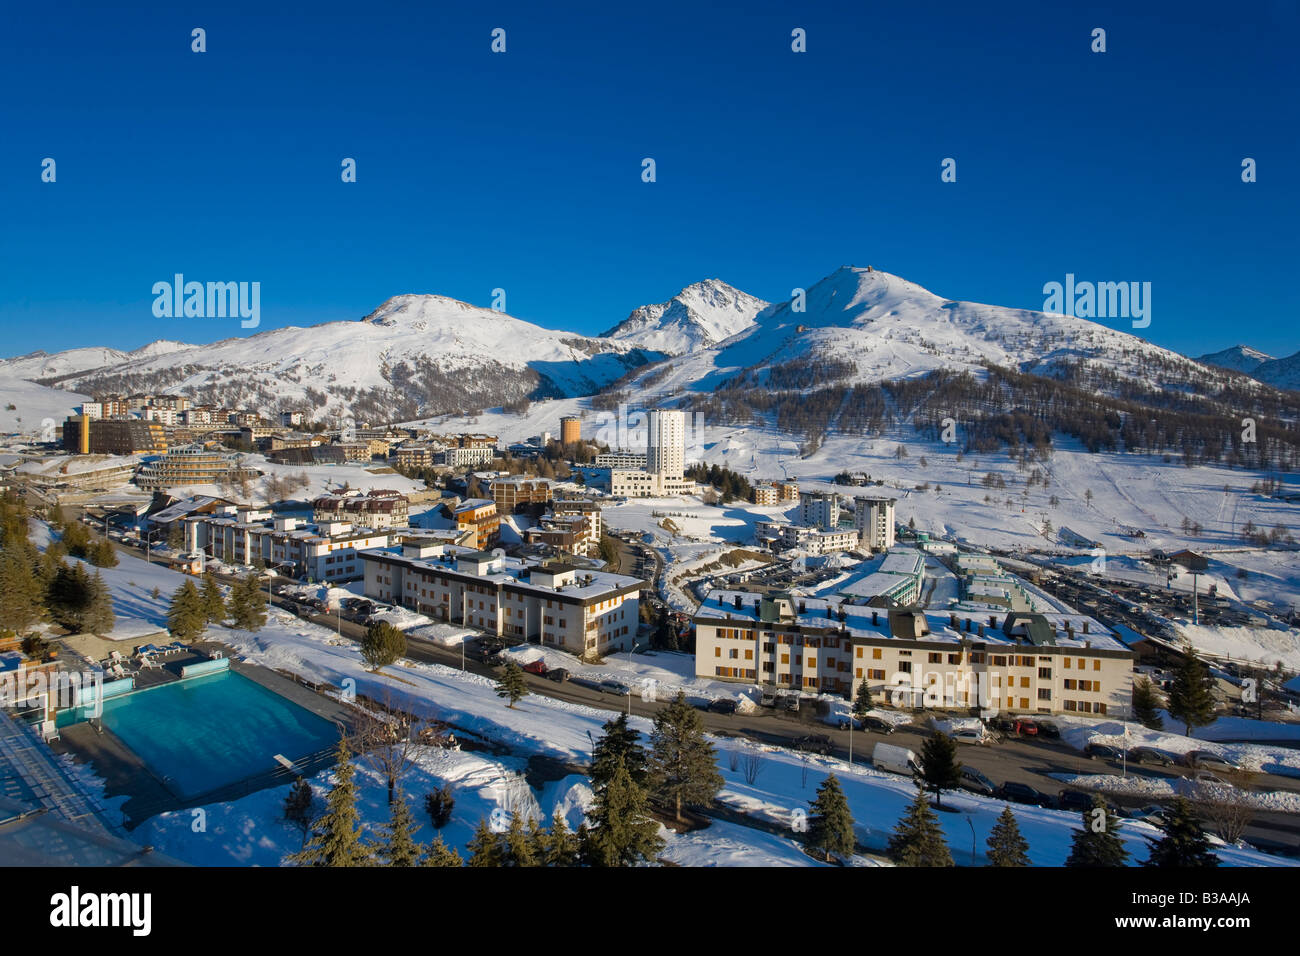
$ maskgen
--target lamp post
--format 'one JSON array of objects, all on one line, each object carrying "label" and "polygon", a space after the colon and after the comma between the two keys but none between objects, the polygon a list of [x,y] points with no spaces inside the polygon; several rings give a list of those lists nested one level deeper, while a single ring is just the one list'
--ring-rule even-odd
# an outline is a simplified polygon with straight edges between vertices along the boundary
[{"label": "lamp post", "polygon": [[971,817],[967,814],[966,818],[972,832],[972,850],[971,863],[972,867],[976,866],[976,853],[977,839],[976,834]]}]

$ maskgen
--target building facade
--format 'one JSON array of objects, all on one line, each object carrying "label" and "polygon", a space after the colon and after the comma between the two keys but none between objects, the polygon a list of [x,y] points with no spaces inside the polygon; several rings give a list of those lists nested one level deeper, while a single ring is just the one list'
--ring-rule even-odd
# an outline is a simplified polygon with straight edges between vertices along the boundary
[{"label": "building facade", "polygon": [[895,542],[895,509],[896,499],[891,498],[855,496],[855,524],[863,545],[875,551],[885,551],[893,547]]},{"label": "building facade", "polygon": [[318,496],[312,503],[314,522],[349,522],[359,526],[381,530],[406,527],[409,523],[409,502],[405,495],[390,490],[372,490],[366,493],[358,492]]}]

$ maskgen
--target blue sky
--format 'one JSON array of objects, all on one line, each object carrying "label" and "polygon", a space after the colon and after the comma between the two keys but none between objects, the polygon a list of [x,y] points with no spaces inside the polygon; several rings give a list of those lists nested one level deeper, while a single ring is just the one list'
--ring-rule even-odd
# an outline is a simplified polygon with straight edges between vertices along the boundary
[{"label": "blue sky", "polygon": [[[1295,122],[1297,5],[1289,0],[1235,4],[908,3],[904,4],[337,4],[325,1],[274,13],[269,3],[9,4],[0,21],[0,311],[5,355],[91,344],[133,348],[159,337],[201,342],[250,333],[232,319],[155,319],[151,286],[179,272],[194,280],[261,282],[262,329],[362,317],[392,294],[430,291],[488,306],[494,287],[505,288],[509,313],[542,325],[594,334],[692,282],[712,276],[774,301],[848,263],[887,269],[951,298],[1041,309],[1043,284],[1073,272],[1079,279],[1152,282],[1151,341],[1195,355],[1243,341],[1277,355],[1296,352],[1300,193]],[[1242,157],[1258,160],[1258,183],[1241,183]],[[357,159],[358,182],[340,182],[342,158]],[[207,30],[207,53],[190,52],[192,27]],[[1090,52],[1092,28],[1107,29],[1107,53]],[[492,28],[506,28],[507,53],[490,52]],[[939,181],[943,158],[957,159],[957,183]],[[40,182],[42,158],[57,160],[57,183]],[[806,29],[808,53],[790,51],[793,28]],[[657,183],[641,182],[642,158],[657,160]]]}]

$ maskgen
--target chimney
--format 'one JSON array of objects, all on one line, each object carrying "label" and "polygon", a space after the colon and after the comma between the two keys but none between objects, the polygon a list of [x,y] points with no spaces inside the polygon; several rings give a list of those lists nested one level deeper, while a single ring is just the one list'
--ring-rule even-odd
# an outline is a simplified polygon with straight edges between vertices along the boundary
[{"label": "chimney", "polygon": [[734,609],[741,609],[742,603],[742,599],[740,595],[734,595]]},{"label": "chimney", "polygon": [[965,632],[970,633],[972,629],[972,619],[968,617],[965,620]]},{"label": "chimney", "polygon": [[958,619],[956,614],[950,614],[950,626],[954,629],[959,629],[959,624]]},{"label": "chimney", "polygon": [[1082,632],[1086,634],[1089,633],[1089,628],[1090,622],[1086,619],[1082,624]]},{"label": "chimney", "polygon": [[879,622],[878,619],[878,611],[872,610],[872,625],[877,626]]},{"label": "chimney", "polygon": [[983,637],[985,636],[985,627],[981,624],[978,628],[978,636]]}]

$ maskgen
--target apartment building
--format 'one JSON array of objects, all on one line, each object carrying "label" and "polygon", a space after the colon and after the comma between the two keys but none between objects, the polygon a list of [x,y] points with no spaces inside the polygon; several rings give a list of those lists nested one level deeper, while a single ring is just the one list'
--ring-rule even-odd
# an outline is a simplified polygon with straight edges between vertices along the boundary
[{"label": "apartment building", "polygon": [[596,455],[593,462],[594,467],[604,469],[646,471],[646,458],[644,454],[616,451]]},{"label": "apartment building", "polygon": [[258,477],[261,473],[243,465],[241,455],[223,451],[219,445],[194,443],[170,448],[163,457],[147,460],[134,477],[136,485],[146,491],[189,485],[234,482]]},{"label": "apartment building", "polygon": [[886,551],[893,547],[895,542],[895,510],[896,498],[858,496],[854,498],[855,508],[855,525],[863,545],[875,551]]},{"label": "apartment building", "polygon": [[791,480],[778,481],[772,482],[773,486],[777,491],[781,502],[791,501],[795,501],[799,500],[800,492],[797,480],[789,479]]},{"label": "apartment building", "polygon": [[595,502],[587,500],[558,500],[553,503],[551,511],[540,519],[538,524],[525,532],[525,540],[531,544],[542,544],[577,555],[593,555],[598,553],[602,529],[602,518],[600,506]]},{"label": "apartment building", "polygon": [[479,549],[486,549],[496,542],[499,532],[500,521],[495,501],[481,498],[470,498],[462,501],[451,510],[451,516],[459,530],[468,530],[474,532],[474,546]]},{"label": "apartment building", "polygon": [[447,545],[407,545],[363,552],[366,597],[397,603],[438,620],[460,623],[499,635],[558,648],[580,656],[598,656],[629,648],[635,638],[638,625],[639,593],[646,583],[632,576],[581,570],[566,564],[545,564]]},{"label": "apartment building", "polygon": [[135,419],[113,418],[92,418],[83,415],[66,418],[63,427],[63,448],[78,454],[130,455],[137,454],[159,454],[167,451],[167,442],[164,427],[161,423]]},{"label": "apartment building", "polygon": [[436,450],[430,446],[422,444],[401,445],[395,449],[394,456],[395,463],[398,467],[413,468],[423,468],[432,467],[436,461]]},{"label": "apartment building", "polygon": [[766,506],[776,506],[780,501],[780,494],[776,488],[770,484],[758,484],[753,487],[754,499],[755,505]]},{"label": "apartment building", "polygon": [[248,565],[260,561],[281,575],[314,581],[347,581],[362,577],[363,569],[357,554],[365,550],[388,546],[391,533],[341,522],[306,523],[295,517],[277,517],[266,511],[231,507],[185,520],[187,552],[235,565]]},{"label": "apartment building", "polygon": [[1095,620],[1080,615],[990,614],[980,619],[913,608],[878,608],[837,596],[822,598],[716,590],[710,592],[695,613],[697,677],[767,684],[812,693],[836,693],[853,700],[864,681],[874,699],[897,706],[957,710],[993,709],[1018,713],[1129,715],[1134,654]]},{"label": "apartment building", "polygon": [[359,491],[318,496],[312,503],[314,522],[348,522],[359,526],[381,530],[406,527],[409,523],[409,501],[406,496],[392,490],[372,490],[365,493]]},{"label": "apartment building", "polygon": [[815,555],[854,550],[860,546],[857,532],[852,529],[821,530],[817,528],[791,524],[783,521],[756,521],[755,526],[755,539],[757,544],[777,552],[797,549]]},{"label": "apartment building", "polygon": [[822,530],[833,530],[838,527],[840,518],[839,498],[837,494],[826,492],[802,492],[800,496],[799,524]]},{"label": "apartment building", "polygon": [[498,514],[511,515],[522,505],[546,505],[553,499],[553,483],[548,479],[524,475],[494,476],[489,482],[489,492],[496,504]]},{"label": "apartment building", "polygon": [[448,447],[439,452],[438,463],[453,468],[488,464],[498,455],[495,446],[475,445],[466,447]]}]

